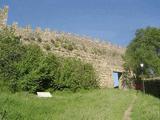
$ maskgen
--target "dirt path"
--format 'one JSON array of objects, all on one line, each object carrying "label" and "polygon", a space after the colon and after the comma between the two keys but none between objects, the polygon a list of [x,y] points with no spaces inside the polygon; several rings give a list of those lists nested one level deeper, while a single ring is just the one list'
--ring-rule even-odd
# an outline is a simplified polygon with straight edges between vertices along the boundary
[{"label": "dirt path", "polygon": [[137,96],[135,94],[134,98],[130,104],[128,108],[125,112],[124,115],[123,120],[131,120],[131,116],[130,118],[131,115],[131,113],[133,106],[133,105],[137,98]]}]

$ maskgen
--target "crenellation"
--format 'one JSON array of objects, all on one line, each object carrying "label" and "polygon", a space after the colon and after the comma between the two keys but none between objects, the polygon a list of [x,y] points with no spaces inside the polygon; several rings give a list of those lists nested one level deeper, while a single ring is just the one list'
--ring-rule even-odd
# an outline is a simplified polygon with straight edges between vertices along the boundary
[{"label": "crenellation", "polygon": [[[33,30],[30,25],[27,26],[23,28],[18,26],[18,23],[15,23],[10,26],[15,29],[15,32],[16,36],[20,36],[22,43],[26,44],[33,43],[37,44],[38,45],[46,52],[51,52],[59,56],[68,57],[75,57],[84,61],[92,64],[95,69],[98,76],[99,76],[100,84],[101,87],[113,87],[112,72],[115,71],[122,72],[123,70],[123,66],[122,68],[123,62],[122,57],[121,57],[124,53],[125,52],[125,48],[115,45],[114,45],[109,42],[102,42],[101,43],[99,39],[94,39],[90,37],[86,36],[82,36],[75,34],[62,32],[52,31],[48,28],[43,30],[39,27],[38,27]],[[3,22],[4,22],[7,17],[7,13],[5,13],[5,16]],[[45,49],[46,45],[50,47],[50,49]],[[4,10],[5,12],[9,12],[6,10],[8,9]]]},{"label": "crenellation", "polygon": [[0,9],[0,29],[1,29],[6,26],[8,17],[8,11],[9,7],[7,6],[6,6],[2,9]]}]

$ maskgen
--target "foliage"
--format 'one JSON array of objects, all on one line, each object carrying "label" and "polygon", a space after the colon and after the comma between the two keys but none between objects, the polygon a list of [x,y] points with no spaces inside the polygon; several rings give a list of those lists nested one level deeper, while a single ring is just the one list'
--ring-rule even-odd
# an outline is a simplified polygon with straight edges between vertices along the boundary
[{"label": "foliage", "polygon": [[[24,47],[20,45],[20,42],[17,37],[14,36],[14,30],[10,28],[6,28],[6,29],[0,31],[0,79],[4,81],[1,81],[0,83],[7,84],[11,84],[15,85],[15,84],[17,80],[18,74],[16,70],[15,63],[19,62],[20,61],[22,56],[24,52]],[[14,79],[14,83],[12,82]],[[16,89],[16,85],[15,88],[13,89]]]},{"label": "foliage", "polygon": [[0,83],[2,87],[4,85],[9,87],[9,88],[12,92],[24,90],[24,91],[28,91],[34,93],[38,91],[44,91],[48,89],[52,89],[54,90],[68,88],[75,91],[79,88],[83,88],[85,89],[89,88],[93,88],[97,86],[97,83],[95,73],[93,67],[89,64],[84,63],[81,61],[74,58],[70,59],[58,58],[52,54],[46,54],[41,50],[39,46],[33,44],[25,45],[21,43],[19,38],[15,37],[14,32],[14,30],[8,28],[5,30],[0,31]]},{"label": "foliage", "polygon": [[134,86],[133,85],[135,81],[134,79],[130,74],[130,72],[126,71],[124,72],[123,73],[121,78],[121,82],[122,88],[133,88]]},{"label": "foliage", "polygon": [[159,120],[160,118],[160,101],[159,99],[149,95],[140,94],[139,92],[138,97],[135,103],[134,103],[132,112],[131,116],[133,120]]},{"label": "foliage", "polygon": [[[49,88],[53,87],[55,76],[57,71],[56,71],[57,69],[56,68],[58,67],[58,63],[56,59],[58,59],[53,55],[47,55],[49,56],[40,57],[39,61],[37,62],[37,66],[38,67],[34,68],[36,65],[36,61],[33,68],[27,69],[28,70],[28,74],[26,74],[24,73],[23,77],[21,78],[22,82],[21,80],[21,85],[23,90],[33,92],[35,93],[37,91],[43,91]],[[21,67],[23,67],[22,65]]]},{"label": "foliage", "polygon": [[[24,120],[22,119],[31,120],[46,120],[44,119],[53,120],[81,120],[85,119],[92,120],[121,120],[125,111],[129,105],[131,101],[134,96],[134,93],[130,91],[126,91],[110,89],[99,89],[97,90],[82,90],[78,91],[75,93],[67,91],[62,91],[64,92],[57,91],[53,93],[53,98],[49,98],[43,99],[39,98],[36,96],[31,94],[23,93],[10,94],[6,93],[1,93],[0,98],[0,120],[2,116],[6,119],[10,120]],[[155,102],[154,98],[151,103]],[[153,105],[147,107],[153,108],[152,107],[152,106]],[[5,117],[4,115],[6,112]]]},{"label": "foliage", "polygon": [[68,40],[63,40],[62,47],[70,51],[74,50],[76,47],[74,43]]},{"label": "foliage", "polygon": [[160,30],[159,28],[147,27],[149,28],[141,29],[137,30],[136,35],[132,42],[131,42],[127,48],[124,58],[125,62],[124,66],[127,71],[132,71],[135,78],[143,77],[139,75],[143,74],[142,73],[142,69],[140,67],[140,63],[144,63],[144,67],[143,71],[144,75],[148,77],[152,74],[152,75],[159,76],[160,74],[160,58],[159,54],[160,44]]},{"label": "foliage", "polygon": [[51,43],[54,44],[55,44],[55,40],[53,39],[51,39]]},{"label": "foliage", "polygon": [[48,51],[51,50],[51,46],[49,44],[45,44],[43,47],[44,47],[44,49]]},{"label": "foliage", "polygon": [[84,88],[84,89],[97,87],[97,80],[95,74],[95,72],[93,68],[90,64],[81,62],[80,60],[77,60],[73,58],[68,58],[63,60],[61,65],[59,69],[59,75],[58,73],[57,78],[55,82],[56,82],[58,89],[62,89],[67,88],[72,89],[74,91],[78,89],[79,88]]},{"label": "foliage", "polygon": [[106,55],[107,51],[104,49],[93,48],[92,51],[93,54],[100,55]]},{"label": "foliage", "polygon": [[37,41],[41,43],[42,42],[42,38],[40,36],[39,38],[38,36]]}]

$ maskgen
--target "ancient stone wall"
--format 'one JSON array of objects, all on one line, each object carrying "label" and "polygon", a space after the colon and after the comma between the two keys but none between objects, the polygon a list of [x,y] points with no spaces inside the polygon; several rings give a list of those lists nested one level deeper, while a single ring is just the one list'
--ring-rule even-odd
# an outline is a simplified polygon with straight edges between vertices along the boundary
[{"label": "ancient stone wall", "polygon": [[19,27],[16,23],[11,26],[15,29],[15,34],[20,37],[22,42],[26,44],[34,43],[38,45],[47,53],[51,52],[57,55],[57,56],[70,57],[75,57],[82,60],[82,61],[87,62],[93,64],[94,67],[99,78],[100,83],[99,81],[101,87],[113,87],[113,82],[112,75],[113,71],[120,72],[124,71],[122,66],[123,64],[122,56],[126,49],[119,46],[116,46],[109,43],[100,42],[99,40],[90,38],[85,36],[81,36],[69,33],[67,33],[52,31],[49,29],[42,30],[41,28],[37,28],[34,30],[29,26],[28,26],[24,28]]},{"label": "ancient stone wall", "polygon": [[6,26],[8,15],[8,6],[5,6],[4,9],[0,9],[0,29],[1,29]]},{"label": "ancient stone wall", "polygon": [[122,56],[126,49],[119,46],[116,46],[109,43],[102,43],[90,38],[86,37],[78,36],[73,34],[67,33],[60,33],[55,31],[51,31],[48,29],[42,30],[39,28],[34,29],[36,30],[32,30],[31,27],[27,26],[26,28],[20,28],[15,24],[11,26],[16,30],[16,35],[21,37],[21,41],[26,44],[30,43],[34,43],[39,45],[45,52],[51,52],[59,56],[68,57],[75,57],[82,60],[83,61],[93,64],[98,76],[99,76],[100,84],[101,87],[113,87],[113,82],[112,75],[113,71],[120,72],[124,71],[122,66],[123,64]]}]

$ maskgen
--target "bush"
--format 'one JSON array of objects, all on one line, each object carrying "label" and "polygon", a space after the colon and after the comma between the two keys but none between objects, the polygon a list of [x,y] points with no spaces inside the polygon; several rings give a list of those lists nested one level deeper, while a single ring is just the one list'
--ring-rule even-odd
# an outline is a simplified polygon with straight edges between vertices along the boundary
[{"label": "bush", "polygon": [[105,49],[103,49],[93,48],[92,51],[93,54],[101,56],[99,55],[106,55],[106,53],[107,53]]},{"label": "bush", "polygon": [[24,90],[24,91],[28,91],[34,93],[38,91],[44,91],[50,89],[56,90],[69,89],[75,91],[80,88],[88,89],[91,88],[97,87],[97,83],[94,69],[93,69],[92,65],[84,63],[81,61],[74,58],[68,58],[66,59],[62,58],[58,58],[52,54],[46,54],[41,50],[39,46],[32,44],[26,45],[22,45],[19,38],[15,37],[14,33],[11,29],[7,29],[3,31],[0,31],[0,81],[0,86],[4,85],[8,87],[13,92]]},{"label": "bush", "polygon": [[73,58],[68,58],[63,60],[63,65],[62,63],[58,73],[57,78],[55,82],[57,87],[57,89],[62,89],[67,88],[73,90],[71,91],[76,91],[77,89],[82,88],[87,89],[97,87],[97,80],[95,74],[95,72],[93,68],[90,64],[86,64],[82,62],[79,60],[77,60]]},{"label": "bush", "polygon": [[[21,89],[23,90],[27,90],[31,92],[34,92],[30,89],[27,89],[23,86],[26,86],[27,82],[25,81],[28,81],[29,83],[30,79],[35,79],[33,78],[37,77],[37,74],[35,74],[38,67],[39,67],[39,63],[41,60],[42,58],[43,60],[44,55],[38,46],[34,45],[28,45],[26,46],[25,47],[25,53],[24,53],[22,58],[21,61],[20,61],[16,64],[16,68],[18,72],[19,76],[18,77],[19,82],[18,80],[18,84],[20,91]],[[28,87],[33,85],[29,84]]]},{"label": "bush", "polygon": [[41,43],[42,42],[42,38],[40,36],[39,38],[38,36],[37,41]]},{"label": "bush", "polygon": [[56,49],[57,48],[61,46],[61,43],[58,41],[56,41],[54,45],[55,45]]},{"label": "bush", "polygon": [[51,48],[49,44],[46,44],[42,47],[44,47],[44,49],[48,51],[52,49]]},{"label": "bush", "polygon": [[[16,68],[15,64],[22,60],[21,59],[24,53],[24,49],[25,49],[21,44],[19,38],[14,36],[14,30],[10,28],[6,28],[6,29],[0,31],[0,78],[1,82],[0,83],[2,83],[9,86],[10,84],[16,85],[18,77],[18,70],[17,72]],[[14,84],[11,82],[14,81]],[[16,87],[13,88],[16,89]]]},{"label": "bush", "polygon": [[73,51],[75,48],[76,47],[74,43],[68,40],[64,40],[64,44],[63,42],[62,47],[70,51]]},{"label": "bush", "polygon": [[51,39],[51,43],[54,44],[55,44],[55,40],[53,39]]},{"label": "bush", "polygon": [[34,92],[32,93],[39,91],[44,91],[49,88],[53,88],[55,78],[57,73],[57,69],[59,65],[57,58],[53,55],[47,55],[49,56],[42,57],[38,64],[37,68],[30,71],[30,73],[24,76],[22,84],[22,89],[27,91]]}]

